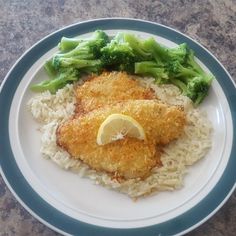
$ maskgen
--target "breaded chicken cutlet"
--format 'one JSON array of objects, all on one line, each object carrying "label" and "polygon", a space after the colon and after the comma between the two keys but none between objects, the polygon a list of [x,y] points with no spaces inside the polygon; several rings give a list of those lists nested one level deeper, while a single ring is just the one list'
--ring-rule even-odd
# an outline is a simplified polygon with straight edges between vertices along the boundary
[{"label": "breaded chicken cutlet", "polygon": [[[157,148],[158,145],[164,145],[177,138],[181,135],[185,122],[185,114],[181,108],[174,106],[165,105],[155,100],[126,100],[100,107],[89,112],[75,116],[59,126],[57,130],[57,142],[59,146],[66,150],[74,158],[78,158],[95,170],[108,172],[126,179],[135,178],[139,177],[144,178],[150,175],[151,169],[159,164],[160,154]],[[125,137],[125,138],[102,146],[97,144],[96,139],[98,130],[103,121],[110,115],[116,113],[118,113],[130,116],[136,120],[144,129],[146,136],[146,140],[140,140],[133,138]]]},{"label": "breaded chicken cutlet", "polygon": [[82,85],[77,87],[75,91],[76,98],[77,102],[76,111],[78,114],[85,113],[103,106],[121,101],[130,100],[137,100],[141,99],[145,100],[156,99],[155,92],[151,89],[142,87],[139,82],[135,78],[137,77],[126,74],[125,72],[105,72],[100,75],[91,78]]}]

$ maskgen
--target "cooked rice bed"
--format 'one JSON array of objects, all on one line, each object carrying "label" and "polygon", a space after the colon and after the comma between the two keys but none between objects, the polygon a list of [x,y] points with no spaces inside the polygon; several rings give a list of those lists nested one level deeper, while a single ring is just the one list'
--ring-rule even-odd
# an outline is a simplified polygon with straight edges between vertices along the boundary
[{"label": "cooked rice bed", "polygon": [[180,93],[179,89],[173,85],[165,85],[157,86],[152,78],[140,78],[139,80],[142,85],[146,87],[151,87],[155,92],[158,98],[167,103],[174,105],[182,105],[187,115],[187,124],[185,127],[183,135],[177,140],[165,147],[161,159],[163,166],[159,168],[154,168],[151,175],[144,180],[136,179],[125,180],[119,182],[106,173],[102,173],[91,169],[85,164],[79,160],[71,159],[68,153],[56,145],[56,130],[59,123],[69,118],[74,113],[75,103],[74,90],[73,85],[68,85],[58,91],[55,95],[45,92],[35,96],[29,101],[28,105],[31,112],[36,121],[40,122],[40,131],[42,132],[41,145],[41,152],[43,156],[50,159],[63,168],[68,170],[72,170],[82,176],[92,179],[95,183],[126,194],[133,198],[135,198],[158,191],[173,190],[181,187],[183,183],[183,178],[186,172],[187,166],[192,165],[197,161],[205,156],[211,147],[211,133],[212,127],[205,114],[193,108],[191,101]]}]

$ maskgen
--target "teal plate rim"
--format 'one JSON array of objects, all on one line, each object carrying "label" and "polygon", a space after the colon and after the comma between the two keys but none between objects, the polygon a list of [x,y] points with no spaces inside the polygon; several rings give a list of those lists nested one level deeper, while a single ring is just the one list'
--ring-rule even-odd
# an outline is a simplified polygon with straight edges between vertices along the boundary
[{"label": "teal plate rim", "polygon": [[32,188],[23,176],[17,165],[11,148],[8,129],[9,125],[9,114],[13,97],[20,81],[36,60],[51,49],[56,46],[62,36],[72,37],[99,29],[106,30],[123,29],[140,31],[160,36],[179,44],[185,42],[196,52],[196,56],[209,68],[216,78],[224,92],[231,110],[233,125],[233,140],[236,140],[235,132],[236,122],[236,107],[234,103],[236,100],[236,92],[235,85],[229,74],[220,62],[206,49],[198,43],[189,37],[169,27],[152,22],[142,20],[126,18],[103,18],[77,23],[64,28],[53,33],[44,38],[27,50],[22,56],[14,65],[5,78],[1,86],[0,95],[0,164],[1,168],[0,172],[9,188],[20,203],[34,216],[39,220],[54,230],[64,234],[79,235],[83,235],[106,236],[111,235],[115,236],[122,235],[136,236],[147,235],[179,235],[191,231],[211,217],[226,201],[229,198],[236,186],[236,174],[235,170],[236,162],[236,141],[233,144],[230,157],[225,170],[222,176],[218,182],[208,195],[195,206],[179,216],[165,222],[146,227],[125,229],[121,228],[107,228],[85,223],[70,217],[57,210],[40,197]]}]

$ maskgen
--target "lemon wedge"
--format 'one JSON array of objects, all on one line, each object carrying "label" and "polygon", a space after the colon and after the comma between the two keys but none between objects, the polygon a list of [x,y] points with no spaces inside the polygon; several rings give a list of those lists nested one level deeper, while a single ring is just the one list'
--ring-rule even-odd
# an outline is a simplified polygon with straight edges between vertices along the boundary
[{"label": "lemon wedge", "polygon": [[142,140],[146,139],[145,134],[143,127],[136,121],[136,120],[129,116],[121,114],[110,114],[104,121],[100,126],[97,135],[97,144],[99,145],[103,145],[122,139],[127,136],[128,137],[133,137]]}]

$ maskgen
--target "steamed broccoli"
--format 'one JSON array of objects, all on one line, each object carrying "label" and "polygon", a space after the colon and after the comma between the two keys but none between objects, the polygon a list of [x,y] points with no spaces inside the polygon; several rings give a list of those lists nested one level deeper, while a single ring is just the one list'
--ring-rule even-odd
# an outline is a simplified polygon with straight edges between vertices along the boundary
[{"label": "steamed broccoli", "polygon": [[143,44],[146,51],[150,52],[152,56],[155,60],[156,61],[159,63],[163,61],[165,61],[168,59],[166,58],[167,52],[167,48],[163,46],[162,46],[156,42],[154,38],[150,38],[146,40],[145,40],[144,44]]},{"label": "steamed broccoli", "polygon": [[196,61],[194,58],[194,51],[190,49],[188,49],[185,62],[183,63],[187,66],[186,67],[190,68],[199,74],[205,74],[205,72],[204,71]]},{"label": "steamed broccoli", "polygon": [[62,40],[60,44],[60,48],[68,48],[73,47],[77,42],[77,46],[73,49],[65,53],[61,52],[55,54],[51,61],[51,65],[55,70],[59,70],[61,68],[71,67],[75,68],[80,69],[80,72],[91,73],[96,73],[100,72],[101,68],[101,62],[99,58],[101,54],[101,48],[105,46],[108,43],[109,39],[105,32],[98,30],[93,33],[91,38],[86,39],[82,40],[79,39],[75,41],[67,39]]},{"label": "steamed broccoli", "polygon": [[50,80],[45,80],[37,84],[32,85],[31,88],[33,91],[38,92],[42,92],[48,90],[53,94],[55,94],[57,90],[63,87],[68,83],[71,83],[78,80],[79,76],[79,73],[77,69],[73,68],[68,68],[64,69],[61,69],[54,78],[48,79]]},{"label": "steamed broccoli", "polygon": [[150,39],[145,40],[143,44],[144,49],[148,52],[151,53],[152,57],[158,62],[160,63],[160,62],[164,63],[165,62],[178,60],[181,64],[184,61],[187,53],[187,45],[184,43],[181,44],[174,48],[168,48],[156,42],[157,41],[153,38],[148,38]]},{"label": "steamed broccoli", "polygon": [[147,51],[145,47],[144,46],[145,41],[136,37],[136,36],[132,34],[125,33],[123,34],[124,40],[127,44],[128,43],[132,50],[134,54],[135,60],[137,62],[141,61],[145,61],[152,60],[152,56],[151,52]]},{"label": "steamed broccoli", "polygon": [[185,61],[181,64],[179,60],[169,61],[167,64],[167,69],[169,73],[170,81],[181,89],[184,95],[188,96],[194,103],[196,105],[200,104],[207,95],[212,81],[214,77],[211,75],[206,73],[197,63],[194,58],[194,54],[192,50],[188,50],[187,52]]},{"label": "steamed broccoli", "polygon": [[185,43],[183,43],[181,44],[176,47],[172,48],[168,48],[167,51],[167,53],[168,57],[167,55],[168,60],[172,61],[176,60],[180,62],[180,63],[184,63],[186,59],[188,53],[187,44]]},{"label": "steamed broccoli", "polygon": [[81,42],[87,41],[89,39],[73,38],[62,37],[60,43],[58,45],[59,50],[63,52],[69,51],[73,49],[78,46]]},{"label": "steamed broccoli", "polygon": [[50,78],[54,78],[57,74],[58,72],[53,65],[53,60],[51,59],[49,60],[47,60],[44,65],[44,68],[46,72]]},{"label": "steamed broccoli", "polygon": [[81,59],[74,57],[70,57],[72,58],[54,56],[53,60],[53,64],[55,68],[59,68],[74,67],[74,68],[81,69],[80,71],[82,72],[84,68],[93,68],[92,72],[99,72],[101,68],[101,60],[98,59],[94,60]]},{"label": "steamed broccoli", "polygon": [[[69,58],[86,59],[88,60],[93,59],[97,59],[101,54],[101,48],[105,46],[109,41],[109,39],[106,33],[102,31],[98,30],[93,33],[92,37],[86,40],[80,42],[74,49],[64,53],[63,52],[59,53],[56,54],[55,57]],[[56,67],[58,66],[56,62],[56,60],[54,66]]]},{"label": "steamed broccoli", "polygon": [[170,48],[164,46],[160,44],[153,38],[141,39],[130,33],[118,33],[111,41],[104,31],[96,30],[90,38],[75,38],[77,39],[63,37],[58,45],[60,52],[55,54],[52,59],[46,62],[44,67],[51,80],[47,80],[39,84],[31,86],[34,91],[43,91],[47,89],[53,93],[59,88],[63,87],[66,83],[70,83],[78,79],[80,74],[99,73],[103,70],[112,70],[125,71],[133,74],[137,74],[145,76],[151,76],[155,78],[155,82],[159,84],[166,83],[170,83],[175,85],[181,89],[182,93],[190,98],[196,105],[202,102],[207,94],[213,78],[213,76],[206,73],[195,60],[193,51],[187,47],[186,43],[182,43],[176,47]]},{"label": "steamed broccoli", "polygon": [[170,79],[170,83],[174,84],[175,85],[180,88],[183,94],[187,96],[193,101],[194,105],[199,105],[207,95],[213,78],[212,76],[202,77],[199,76],[199,77],[190,78],[184,82],[178,79],[172,78]]},{"label": "steamed broccoli", "polygon": [[139,62],[135,63],[135,74],[138,74],[146,76],[151,76],[155,78],[155,82],[159,84],[163,83],[167,83],[169,78],[167,73],[166,73],[164,68],[159,65],[154,61],[141,61],[143,62]]},{"label": "steamed broccoli", "polygon": [[179,61],[175,60],[174,61],[170,61],[168,62],[166,67],[167,67],[170,77],[174,77],[176,78],[180,77],[184,80],[190,77],[194,77],[198,75],[198,73],[191,68],[184,67]]},{"label": "steamed broccoli", "polygon": [[151,60],[152,58],[151,53],[144,50],[143,43],[144,41],[138,38],[131,34],[125,33],[118,33],[111,41],[111,42],[104,47],[101,51],[102,54],[101,59],[105,67],[110,69],[123,70],[132,73],[134,73],[134,63],[137,62]]},{"label": "steamed broccoli", "polygon": [[185,83],[178,79],[172,78],[170,78],[169,81],[170,83],[176,86],[181,90],[184,95],[186,95],[187,91],[187,85]]},{"label": "steamed broccoli", "polygon": [[100,55],[101,48],[105,46],[109,41],[107,34],[104,31],[96,30],[90,38],[84,39],[71,39],[63,37],[58,45],[61,52],[55,54],[52,59],[48,60],[45,64],[44,67],[46,71],[50,78],[49,80],[46,80],[38,84],[32,86],[31,89],[34,91],[41,92],[47,90],[54,94],[59,88],[64,87],[68,83],[78,80],[79,74],[84,73],[96,73],[100,72],[101,68],[101,60],[99,59]]},{"label": "steamed broccoli", "polygon": [[130,46],[124,39],[124,34],[122,33],[118,33],[111,41],[111,42],[101,49],[101,59],[104,66],[108,68],[109,67],[117,69],[121,66],[125,65],[129,65],[133,63],[134,61],[134,54],[131,47]]},{"label": "steamed broccoli", "polygon": [[212,76],[198,76],[200,77],[195,77],[188,82],[187,84],[187,88],[185,92],[185,95],[189,97],[194,103],[196,105],[200,104],[207,95],[213,78]]},{"label": "steamed broccoli", "polygon": [[197,63],[194,58],[194,52],[188,48],[185,43],[173,48],[168,48],[157,43],[152,37],[142,42],[145,51],[151,53],[155,61],[146,61],[135,63],[135,73],[138,74],[151,76],[155,78],[156,83],[160,84],[163,83],[170,83],[175,85],[181,89],[182,93],[190,98],[193,102],[196,105],[200,104],[207,95],[210,86],[212,81],[213,77],[212,75],[208,75]]}]

